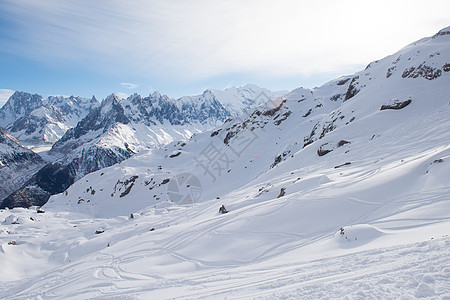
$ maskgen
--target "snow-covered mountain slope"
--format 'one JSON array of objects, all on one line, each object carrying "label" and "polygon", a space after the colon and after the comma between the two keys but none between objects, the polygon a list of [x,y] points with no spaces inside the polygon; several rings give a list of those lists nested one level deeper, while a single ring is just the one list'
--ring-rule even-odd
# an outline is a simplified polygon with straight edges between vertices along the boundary
[{"label": "snow-covered mountain slope", "polygon": [[24,92],[20,92],[16,91],[0,109],[0,126],[5,127],[18,119],[27,115],[32,111],[37,108],[43,105],[44,100],[41,95],[34,94],[34,95]]},{"label": "snow-covered mountain slope", "polygon": [[[450,27],[434,37],[423,39],[402,49],[396,54],[371,64],[364,71],[332,81],[314,90],[299,89],[209,131],[194,135],[189,141],[175,142],[161,148],[144,150],[121,163],[83,177],[63,193],[51,197],[42,215],[26,208],[0,211],[1,230],[0,273],[0,297],[16,299],[45,297],[68,298],[103,298],[114,297],[134,299],[159,298],[312,298],[428,298],[445,299],[450,296],[448,257],[450,253],[450,183],[450,104],[450,72],[446,66],[450,61]],[[225,215],[217,212],[222,205],[229,211]]]},{"label": "snow-covered mountain slope", "polygon": [[17,187],[25,183],[31,176],[35,172],[41,168],[44,164],[43,159],[37,154],[25,148],[13,137],[7,133],[4,129],[0,127],[0,205],[2,204],[1,200],[17,189]]},{"label": "snow-covered mountain slope", "polygon": [[[6,127],[7,131],[23,143],[32,147],[43,145],[52,145],[64,135],[67,130],[74,127],[82,119],[88,114],[90,110],[98,105],[98,101],[94,97],[91,99],[87,99],[72,96],[67,98],[60,96],[52,96],[42,101],[42,104],[14,121]],[[28,100],[22,97],[22,101],[24,104]]]},{"label": "snow-covered mountain slope", "polygon": [[264,88],[262,88],[252,84],[247,84],[240,87],[233,86],[224,90],[210,89],[205,90],[203,94],[194,96],[188,96],[182,97],[177,101],[185,105],[191,103],[202,103],[204,108],[209,108],[209,105],[219,102],[231,116],[237,116],[241,114],[245,111],[253,110],[257,106],[263,104],[271,99],[283,96],[289,92],[287,91],[278,91],[274,92]]},{"label": "snow-covered mountain slope", "polygon": [[[243,87],[230,89],[223,92],[217,91],[205,91],[202,96],[186,97],[175,100],[156,92],[144,98],[136,94],[131,96],[127,99],[120,100],[113,94],[107,97],[102,103],[100,107],[91,109],[90,113],[74,127],[69,129],[53,146],[49,152],[50,156],[58,159],[50,163],[32,177],[27,183],[12,194],[4,202],[10,207],[15,207],[17,202],[23,204],[22,199],[27,198],[27,206],[44,204],[49,196],[63,191],[74,182],[89,173],[113,165],[126,159],[143,149],[152,148],[167,144],[175,140],[184,140],[196,133],[206,130],[216,125],[258,103],[282,92],[275,93],[252,85],[247,85]],[[228,106],[233,104],[233,110],[229,109],[218,100],[225,100]],[[248,97],[256,97],[254,102]],[[217,97],[214,93],[221,93]]]}]

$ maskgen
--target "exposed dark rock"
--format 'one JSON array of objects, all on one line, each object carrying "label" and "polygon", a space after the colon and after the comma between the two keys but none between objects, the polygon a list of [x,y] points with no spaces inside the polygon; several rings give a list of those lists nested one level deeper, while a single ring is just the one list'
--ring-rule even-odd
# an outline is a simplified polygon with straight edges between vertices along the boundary
[{"label": "exposed dark rock", "polygon": [[327,143],[323,144],[322,144],[317,151],[317,153],[319,156],[323,156],[333,151],[333,147],[331,146]]},{"label": "exposed dark rock", "polygon": [[133,183],[130,184],[132,185],[127,186],[124,192],[121,193],[119,197],[123,197],[129,194],[129,193],[134,185],[134,181]]},{"label": "exposed dark rock", "polygon": [[390,109],[397,110],[403,109],[405,107],[409,105],[412,101],[413,100],[409,99],[405,101],[402,101],[396,100],[389,104],[382,105],[380,109],[381,111],[384,110]]},{"label": "exposed dark rock", "polygon": [[334,167],[335,169],[339,168],[343,166],[349,165],[352,163],[350,162],[346,162],[346,163],[339,165],[338,165]]},{"label": "exposed dark rock", "polygon": [[359,89],[355,86],[357,85],[357,81],[359,78],[359,76],[354,76],[356,77],[353,77],[348,88],[345,96],[344,101],[346,101],[350,99],[356,95],[359,91]]},{"label": "exposed dark rock", "polygon": [[137,175],[135,175],[131,177],[130,178],[123,181],[119,180],[116,183],[114,187],[114,192],[110,195],[113,196],[118,191],[124,190],[119,196],[119,197],[123,197],[129,194],[129,193],[134,185],[136,180],[139,176]]},{"label": "exposed dark rock", "polygon": [[75,180],[75,176],[72,165],[65,166],[58,163],[50,163],[44,167],[35,174],[19,189],[4,199],[2,206],[7,207],[29,207],[33,205],[41,206],[45,204],[50,196],[54,194],[60,193],[67,189]]},{"label": "exposed dark rock", "polygon": [[271,168],[275,167],[278,164],[284,159],[285,159],[287,155],[292,151],[288,150],[286,151],[285,151],[281,154],[276,157],[273,164],[269,167]]},{"label": "exposed dark rock", "polygon": [[228,211],[223,204],[219,209],[219,213],[224,214],[228,213]]},{"label": "exposed dark rock", "polygon": [[440,36],[450,35],[450,30],[446,30],[448,29],[446,28],[441,30],[432,37],[433,39]]},{"label": "exposed dark rock", "polygon": [[342,85],[343,85],[349,81],[351,79],[349,78],[345,78],[347,79],[343,79],[337,82],[337,85],[341,86]]},{"label": "exposed dark rock", "polygon": [[421,64],[417,67],[411,67],[407,69],[405,69],[402,75],[403,78],[415,78],[422,77],[428,80],[432,80],[437,78],[441,76],[442,72],[442,70],[437,68],[433,68],[433,67],[422,64]]},{"label": "exposed dark rock", "polygon": [[342,95],[341,94],[337,94],[331,97],[330,98],[331,101],[336,101],[340,99]]},{"label": "exposed dark rock", "polygon": [[387,71],[386,78],[389,78],[393,73],[396,69],[396,66],[394,66],[390,67]]},{"label": "exposed dark rock", "polygon": [[211,137],[213,137],[219,134],[221,130],[220,128],[219,130],[213,131],[210,136]]},{"label": "exposed dark rock", "polygon": [[287,190],[283,187],[284,188],[281,188],[279,195],[278,194],[277,198],[283,197],[286,193],[285,190]]},{"label": "exposed dark rock", "polygon": [[345,140],[340,140],[338,143],[338,147],[344,146],[346,144],[350,144],[350,142]]},{"label": "exposed dark rock", "polygon": [[290,111],[285,112],[283,115],[282,113],[282,117],[274,122],[274,124],[278,126],[279,125],[290,116],[292,112]]},{"label": "exposed dark rock", "polygon": [[311,139],[309,140],[308,140],[304,143],[303,148],[304,148],[309,145],[313,143],[315,141]]},{"label": "exposed dark rock", "polygon": [[373,65],[378,63],[379,61],[380,60],[375,60],[377,61],[374,61],[370,63],[366,66],[365,70],[367,70],[373,66]]},{"label": "exposed dark rock", "polygon": [[182,153],[180,152],[178,152],[176,153],[171,155],[168,157],[173,158],[178,156]]},{"label": "exposed dark rock", "polygon": [[322,131],[319,137],[319,139],[323,138],[326,134],[332,131],[336,128],[336,125],[334,125],[334,122],[326,122],[322,129]]},{"label": "exposed dark rock", "polygon": [[313,109],[309,109],[303,116],[303,117],[307,117],[311,114],[312,110]]},{"label": "exposed dark rock", "polygon": [[229,142],[231,138],[235,136],[238,133],[234,131],[230,131],[230,133],[229,131],[224,139],[224,144],[228,145]]}]

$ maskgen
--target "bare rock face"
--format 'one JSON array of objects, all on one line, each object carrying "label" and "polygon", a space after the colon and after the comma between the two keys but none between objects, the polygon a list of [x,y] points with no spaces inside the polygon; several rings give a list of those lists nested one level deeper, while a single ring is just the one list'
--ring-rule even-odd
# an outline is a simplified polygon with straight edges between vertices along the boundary
[{"label": "bare rock face", "polygon": [[428,80],[432,80],[437,78],[441,76],[442,74],[442,70],[438,68],[434,68],[434,67],[423,64],[418,65],[420,66],[415,67],[411,67],[407,69],[405,69],[402,75],[403,78],[415,78],[422,77]]},{"label": "bare rock face", "polygon": [[333,151],[334,149],[334,147],[328,143],[324,143],[326,144],[322,144],[317,151],[317,153],[319,156],[323,156]]},{"label": "bare rock face", "polygon": [[410,104],[412,101],[413,100],[409,99],[405,101],[403,101],[395,100],[381,106],[380,110],[388,110],[386,109],[398,110],[402,109]]}]

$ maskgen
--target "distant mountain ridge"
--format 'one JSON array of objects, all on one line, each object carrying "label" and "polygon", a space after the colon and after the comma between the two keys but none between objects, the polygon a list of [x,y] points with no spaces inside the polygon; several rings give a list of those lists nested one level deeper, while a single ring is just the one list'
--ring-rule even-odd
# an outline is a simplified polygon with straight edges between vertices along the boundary
[{"label": "distant mountain ridge", "polygon": [[51,145],[57,141],[68,129],[75,126],[94,107],[98,106],[98,102],[95,97],[88,99],[72,96],[68,97],[58,96],[51,96],[46,99],[39,95],[34,95],[24,92],[15,92],[0,110],[0,124],[12,135],[22,143],[30,146],[47,145]]},{"label": "distant mountain ridge", "polygon": [[[175,100],[156,92],[144,98],[137,94],[121,100],[114,94],[107,97],[99,106],[91,105],[89,113],[73,127],[69,128],[61,138],[55,142],[49,152],[50,156],[56,159],[31,177],[31,179],[3,202],[3,206],[14,206],[18,203],[23,206],[22,199],[27,199],[29,205],[43,205],[50,195],[61,192],[81,177],[89,173],[125,160],[143,149],[162,146],[175,140],[181,140],[189,138],[192,134],[200,132],[222,123],[227,119],[235,116],[247,109],[285,92],[273,92],[250,84],[242,87],[229,89],[225,91],[213,90],[207,90],[202,95],[185,97]],[[52,181],[56,176],[64,179]],[[61,102],[65,99],[58,98]]]}]

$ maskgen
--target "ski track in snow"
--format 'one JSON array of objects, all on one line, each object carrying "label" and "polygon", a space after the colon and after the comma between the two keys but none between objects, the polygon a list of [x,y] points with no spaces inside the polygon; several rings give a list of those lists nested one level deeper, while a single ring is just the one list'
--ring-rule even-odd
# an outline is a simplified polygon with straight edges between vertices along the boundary
[{"label": "ski track in snow", "polygon": [[[180,278],[167,278],[151,274],[126,272],[127,262],[135,257],[124,260],[117,259],[112,255],[98,255],[93,262],[88,261],[73,265],[65,271],[54,271],[43,276],[49,284],[41,288],[26,284],[20,286],[20,291],[12,299],[35,298],[58,298],[64,294],[67,299],[95,298],[102,299],[133,299],[166,298],[169,293],[171,299],[202,298],[226,298],[287,299],[291,298],[312,299],[322,298],[375,299],[379,298],[388,299],[432,297],[443,299],[450,296],[450,267],[448,263],[450,240],[447,236],[424,242],[365,251],[334,257],[303,262],[296,262],[270,266],[256,265],[226,268],[208,269],[197,272],[191,272]],[[76,283],[81,281],[85,283],[79,289]],[[91,263],[99,265],[98,267],[89,267]],[[141,258],[146,253],[138,253]]]}]

